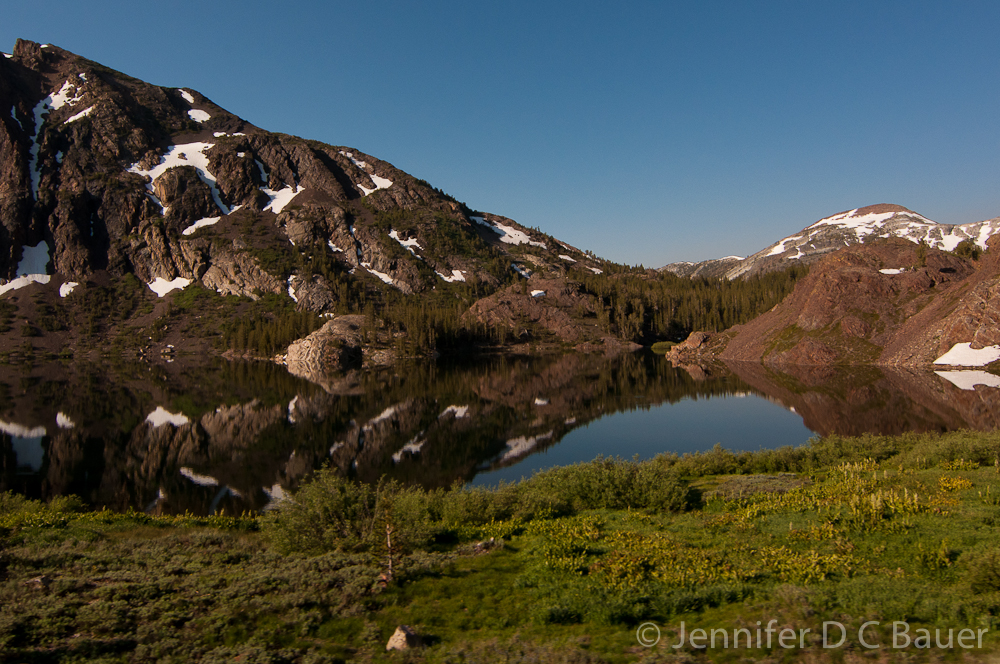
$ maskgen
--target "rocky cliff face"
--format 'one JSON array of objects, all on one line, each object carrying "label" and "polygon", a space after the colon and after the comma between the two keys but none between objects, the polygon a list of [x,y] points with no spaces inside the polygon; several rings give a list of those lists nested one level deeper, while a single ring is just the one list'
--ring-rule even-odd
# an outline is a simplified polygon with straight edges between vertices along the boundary
[{"label": "rocky cliff face", "polygon": [[899,238],[915,243],[923,242],[930,247],[950,251],[967,239],[985,250],[987,240],[1000,229],[1000,218],[960,225],[940,224],[899,205],[879,204],[842,212],[820,220],[797,233],[787,237],[746,258],[730,257],[694,263],[683,262],[670,264],[660,269],[682,276],[703,276],[735,278],[784,269],[792,265],[814,263],[827,254],[873,240]]},{"label": "rocky cliff face", "polygon": [[0,295],[24,288],[85,291],[90,283],[133,274],[160,297],[196,283],[220,294],[256,298],[269,293],[293,299],[300,310],[323,312],[335,309],[343,281],[362,281],[366,288],[414,294],[464,283],[487,294],[532,272],[562,279],[570,266],[597,268],[593,258],[548,236],[499,216],[473,211],[424,182],[358,150],[265,131],[224,110],[196,90],[155,87],[53,46],[19,40],[11,54],[0,58]]}]

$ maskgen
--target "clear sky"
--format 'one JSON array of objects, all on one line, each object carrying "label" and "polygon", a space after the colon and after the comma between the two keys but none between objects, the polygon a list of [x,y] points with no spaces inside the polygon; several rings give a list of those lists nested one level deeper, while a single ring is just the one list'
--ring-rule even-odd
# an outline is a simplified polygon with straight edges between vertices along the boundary
[{"label": "clear sky", "polygon": [[476,209],[504,215],[614,261],[657,267],[673,261],[749,254],[830,214],[872,203],[899,203],[941,223],[965,223],[1000,216],[1000,2],[887,1],[655,2],[438,2],[434,0],[259,2],[72,0],[36,0],[5,6],[0,24],[0,49],[10,52],[17,37],[56,45],[157,85],[194,88],[228,110],[263,128],[360,149],[430,182]]}]

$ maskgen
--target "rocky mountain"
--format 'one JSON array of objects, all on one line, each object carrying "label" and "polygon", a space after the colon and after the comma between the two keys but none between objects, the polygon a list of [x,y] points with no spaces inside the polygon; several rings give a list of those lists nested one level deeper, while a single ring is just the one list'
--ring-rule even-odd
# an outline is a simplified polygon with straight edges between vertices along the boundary
[{"label": "rocky mountain", "polygon": [[660,269],[682,276],[704,276],[736,278],[787,268],[791,264],[813,263],[828,253],[878,239],[901,238],[917,244],[922,242],[933,248],[952,251],[963,241],[970,241],[985,250],[987,239],[1000,229],[1000,218],[960,225],[940,224],[899,205],[880,204],[842,212],[820,220],[800,231],[777,242],[746,258],[730,257],[694,263],[683,262],[670,264]]},{"label": "rocky mountain", "polygon": [[715,278],[723,278],[732,269],[746,259],[735,255],[718,259],[714,259],[698,262],[683,261],[670,264],[660,269],[674,274],[680,277],[696,278],[700,277]]},{"label": "rocky mountain", "polygon": [[[601,261],[554,238],[498,215],[474,211],[428,184],[359,149],[330,145],[260,129],[222,108],[196,90],[153,86],[53,46],[18,40],[12,53],[0,56],[0,297],[11,299],[10,321],[23,319],[38,332],[61,332],[40,326],[21,295],[28,294],[38,308],[69,310],[95,288],[119,289],[130,274],[147,287],[136,310],[153,309],[144,320],[130,319],[132,327],[145,329],[163,317],[168,296],[193,286],[217,294],[258,300],[269,294],[286,299],[300,312],[349,313],[375,297],[459,289],[473,300],[539,277],[564,281],[574,272],[601,273]],[[527,301],[545,307],[544,297],[527,295]],[[92,301],[78,315],[94,310]],[[161,340],[179,342],[184,334]],[[504,321],[513,329],[519,321]]]},{"label": "rocky mountain", "polygon": [[995,237],[987,242],[990,249],[976,260],[896,238],[842,248],[819,259],[787,298],[768,312],[703,344],[726,360],[763,361],[771,366],[794,365],[872,364],[894,366],[985,367],[1000,358],[1000,254]]}]

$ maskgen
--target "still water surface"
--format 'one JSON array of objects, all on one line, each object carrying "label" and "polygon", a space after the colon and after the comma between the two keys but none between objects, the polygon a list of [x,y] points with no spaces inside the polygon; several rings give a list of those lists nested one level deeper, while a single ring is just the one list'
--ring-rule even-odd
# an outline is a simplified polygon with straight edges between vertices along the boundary
[{"label": "still water surface", "polygon": [[514,466],[480,472],[473,481],[473,485],[489,485],[504,481],[515,481],[545,468],[591,460],[600,455],[647,459],[664,452],[683,454],[709,450],[717,443],[732,451],[752,451],[805,443],[813,434],[793,411],[753,393],[736,393],[699,399],[693,398],[610,414],[571,431],[558,444],[525,458]]},{"label": "still water surface", "polygon": [[217,363],[200,366],[142,364],[6,366],[0,370],[0,491],[13,490],[39,499],[74,493],[94,507],[133,508],[162,513],[260,510],[285,496],[316,469],[330,464],[345,475],[372,482],[384,475],[432,488],[461,484],[487,485],[528,476],[542,468],[591,460],[599,455],[648,458],[664,452],[685,453],[709,449],[717,443],[731,450],[751,450],[805,444],[812,435],[882,433],[996,428],[1000,411],[1000,389],[982,384],[963,390],[962,382],[927,371],[900,372],[866,367],[844,370],[796,367],[779,370],[754,364],[721,366],[711,371],[671,367],[662,357],[642,353],[614,358],[575,355],[527,359],[493,359],[466,365],[419,364],[329,377],[320,385],[293,377],[278,365]]}]

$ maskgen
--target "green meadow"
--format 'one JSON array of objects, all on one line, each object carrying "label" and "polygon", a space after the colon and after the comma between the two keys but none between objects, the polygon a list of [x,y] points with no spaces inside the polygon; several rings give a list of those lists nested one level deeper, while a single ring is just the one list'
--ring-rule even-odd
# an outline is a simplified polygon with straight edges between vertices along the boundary
[{"label": "green meadow", "polygon": [[[362,486],[321,470],[289,500],[262,515],[168,516],[90,511],[72,496],[44,504],[0,493],[0,660],[7,662],[593,662],[992,661],[1000,643],[1000,433],[959,433],[815,439],[803,447],[741,454],[717,449],[694,455],[663,455],[648,461],[605,459],[546,471],[517,483],[486,489],[423,490],[390,482]],[[410,625],[422,642],[408,651],[386,652],[385,645],[398,625]]]}]

